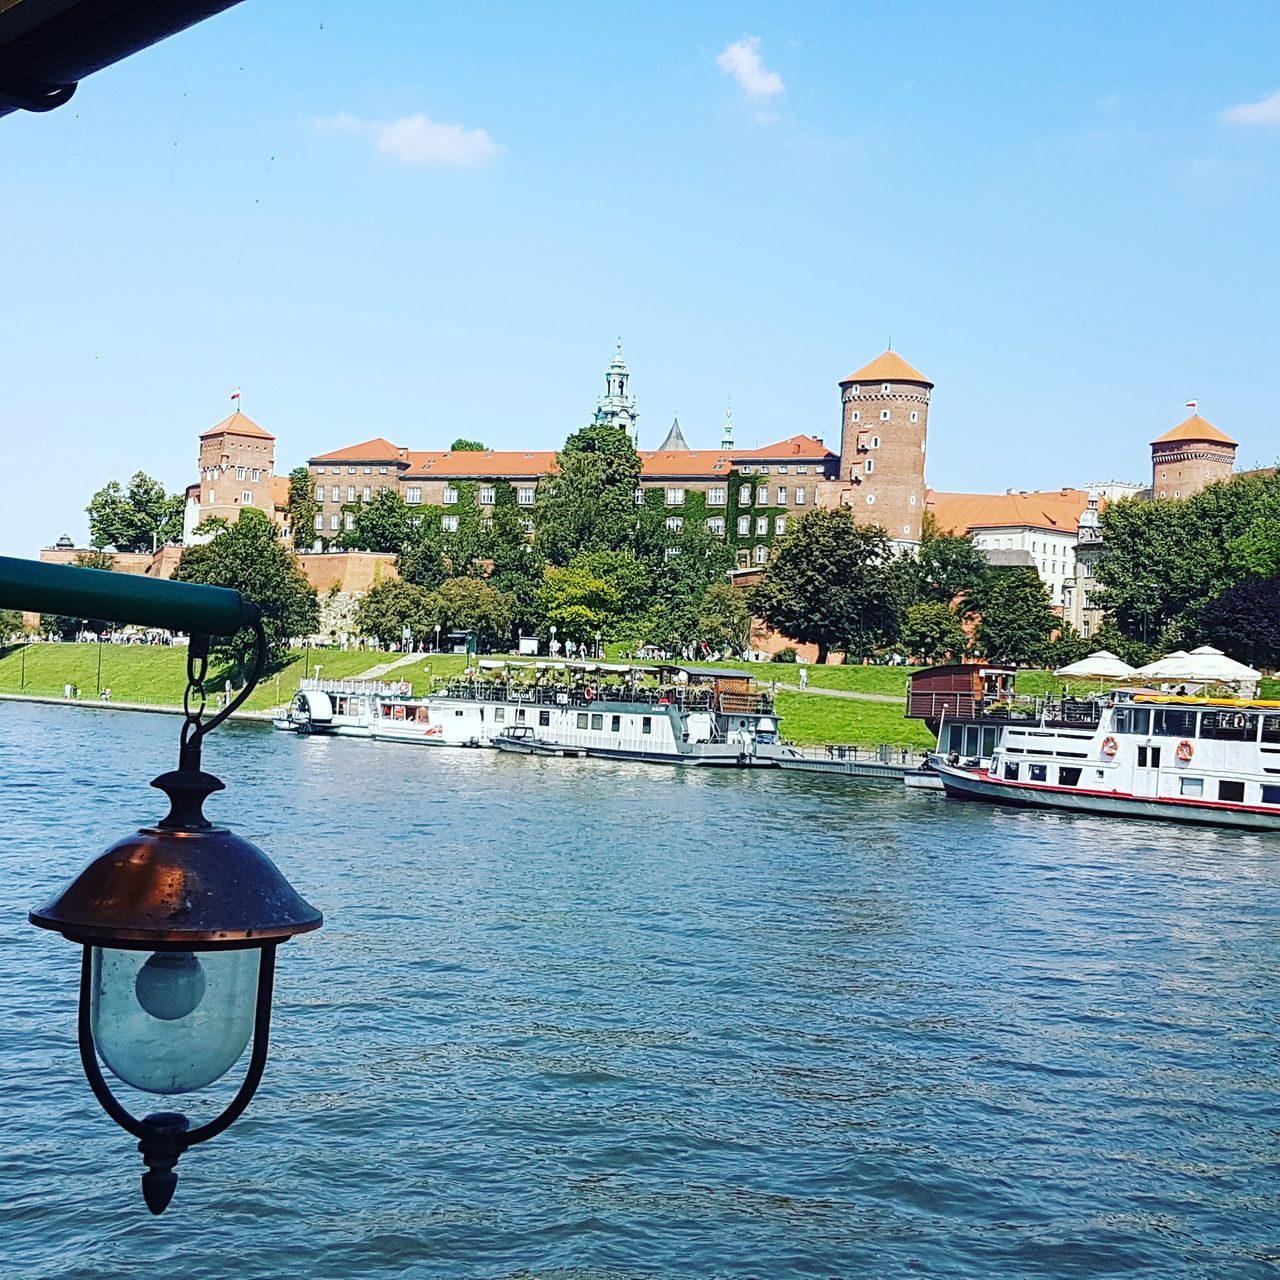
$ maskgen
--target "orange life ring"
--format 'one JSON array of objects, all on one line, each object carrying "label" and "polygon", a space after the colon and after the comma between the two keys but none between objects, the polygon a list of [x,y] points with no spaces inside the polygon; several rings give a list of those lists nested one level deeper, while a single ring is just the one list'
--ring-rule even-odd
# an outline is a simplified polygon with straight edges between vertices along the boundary
[{"label": "orange life ring", "polygon": [[1119,744],[1117,739],[1113,736],[1107,736],[1103,741],[1101,745],[1101,752],[1104,757],[1111,758],[1117,754],[1119,749]]},{"label": "orange life ring", "polygon": [[1190,761],[1194,754],[1194,747],[1191,741],[1184,739],[1179,742],[1175,752],[1178,760],[1185,763]]},{"label": "orange life ring", "polygon": [[595,699],[596,695],[596,692],[593,686],[586,686],[584,689],[584,696],[587,701],[591,701]]}]

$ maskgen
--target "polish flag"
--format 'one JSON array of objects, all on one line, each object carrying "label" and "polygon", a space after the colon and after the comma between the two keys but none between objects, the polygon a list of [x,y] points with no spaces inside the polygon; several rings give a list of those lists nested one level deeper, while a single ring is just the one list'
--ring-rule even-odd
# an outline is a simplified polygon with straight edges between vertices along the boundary
[{"label": "polish flag", "polygon": [[1193,411],[1198,409],[1198,401],[1193,401],[1186,402],[1185,406]]},{"label": "polish flag", "polygon": [[238,402],[241,398],[241,390],[238,388],[232,392],[230,398],[234,402]]}]

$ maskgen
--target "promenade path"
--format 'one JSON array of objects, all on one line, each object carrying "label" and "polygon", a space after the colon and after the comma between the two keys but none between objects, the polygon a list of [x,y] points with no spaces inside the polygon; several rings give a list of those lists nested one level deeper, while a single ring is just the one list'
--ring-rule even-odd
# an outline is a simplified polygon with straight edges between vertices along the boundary
[{"label": "promenade path", "polygon": [[392,661],[381,663],[370,668],[351,678],[361,680],[381,680],[390,672],[398,667],[414,664],[425,660],[431,655],[425,655],[421,653],[408,653],[401,655]]},{"label": "promenade path", "polygon": [[905,705],[906,698],[893,695],[854,691],[821,688],[811,685],[802,690],[798,684],[775,680],[770,682],[778,688],[797,693],[851,700]]}]

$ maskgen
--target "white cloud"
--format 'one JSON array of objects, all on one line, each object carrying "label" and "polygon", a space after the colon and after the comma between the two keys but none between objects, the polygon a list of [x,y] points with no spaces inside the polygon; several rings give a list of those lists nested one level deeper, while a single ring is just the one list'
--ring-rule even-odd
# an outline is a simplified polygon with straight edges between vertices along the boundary
[{"label": "white cloud", "polygon": [[317,131],[371,137],[377,151],[409,166],[448,168],[474,168],[487,164],[503,150],[484,129],[437,122],[420,113],[389,122],[361,119],[343,112],[335,116],[312,121]]},{"label": "white cloud", "polygon": [[757,37],[747,37],[729,45],[718,55],[717,62],[720,68],[734,79],[749,97],[760,102],[766,102],[785,91],[785,85],[779,73],[766,69],[759,50],[761,40]]},{"label": "white cloud", "polygon": [[1257,125],[1280,127],[1280,90],[1255,102],[1239,104],[1223,111],[1219,119],[1228,124]]}]

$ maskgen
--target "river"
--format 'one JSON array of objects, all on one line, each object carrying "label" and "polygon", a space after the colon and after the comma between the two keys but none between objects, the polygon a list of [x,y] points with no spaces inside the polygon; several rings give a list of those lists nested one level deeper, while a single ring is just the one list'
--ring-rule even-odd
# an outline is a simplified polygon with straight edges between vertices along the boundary
[{"label": "river", "polygon": [[210,739],[205,764],[229,784],[207,809],[261,845],[326,917],[325,927],[280,949],[272,1056],[259,1096],[231,1131],[182,1157],[177,1198],[163,1218],[145,1212],[134,1143],[99,1111],[78,1068],[74,1030],[78,948],[28,925],[24,915],[103,846],[165,808],[147,781],[176,762],[175,717],[0,703],[0,949],[0,1276],[90,1280],[130,1277],[673,1277],[1275,1277],[1280,1248],[1280,838],[986,808],[818,776],[690,770],[289,736],[231,724]]}]

